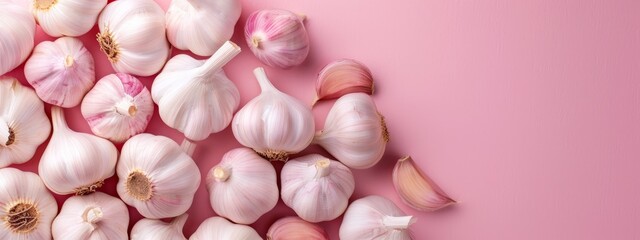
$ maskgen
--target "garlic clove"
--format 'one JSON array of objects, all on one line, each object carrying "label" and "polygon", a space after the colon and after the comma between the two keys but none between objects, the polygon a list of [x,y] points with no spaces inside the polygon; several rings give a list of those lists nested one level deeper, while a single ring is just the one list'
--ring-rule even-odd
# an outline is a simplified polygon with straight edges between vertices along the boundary
[{"label": "garlic clove", "polygon": [[2,16],[2,21],[0,21],[0,57],[0,76],[14,69],[24,62],[31,53],[35,45],[34,38],[35,38],[36,24],[35,20],[23,2],[0,0],[0,16]]},{"label": "garlic clove", "polygon": [[297,240],[301,239],[308,240],[329,240],[328,236],[322,227],[305,221],[297,217],[285,217],[278,220],[272,224],[267,233],[267,240]]},{"label": "garlic clove", "polygon": [[372,75],[369,69],[361,63],[357,61],[349,59],[343,59],[332,62],[323,68],[318,75],[316,83],[316,98],[313,102],[326,99],[336,99],[350,93],[362,92],[370,95],[373,94],[374,88]]},{"label": "garlic clove", "polygon": [[434,211],[456,203],[456,201],[452,199],[437,185],[425,174],[418,168],[410,156],[406,156],[397,161],[393,171],[393,181],[397,192],[405,203],[415,209],[423,211]]},{"label": "garlic clove", "polygon": [[418,220],[412,216],[408,216],[391,201],[383,197],[375,195],[371,195],[357,200],[350,205],[345,214],[339,230],[339,235],[340,239],[345,240],[378,239],[411,240],[411,236],[410,227]]},{"label": "garlic clove", "polygon": [[225,219],[221,217],[212,217],[207,219],[201,224],[193,235],[188,240],[192,240],[225,239],[242,240],[262,240],[258,233],[252,228],[248,226],[237,224],[232,223]]},{"label": "garlic clove", "polygon": [[54,37],[67,36],[78,36],[83,35],[89,31],[95,24],[100,13],[107,3],[107,0],[31,0],[30,8],[38,23],[47,35]]},{"label": "garlic clove", "polygon": [[150,219],[142,219],[137,222],[133,227],[131,231],[131,240],[156,240],[160,239],[167,240],[187,240],[183,233],[183,228],[187,220],[188,216],[187,214],[184,214],[175,218],[169,223],[164,222],[160,220]]},{"label": "garlic clove", "polygon": [[123,240],[128,239],[128,234],[129,214],[126,205],[119,199],[97,191],[96,193],[84,196],[75,196],[66,200],[63,205],[58,216],[54,219],[52,227],[53,239],[68,239]]}]

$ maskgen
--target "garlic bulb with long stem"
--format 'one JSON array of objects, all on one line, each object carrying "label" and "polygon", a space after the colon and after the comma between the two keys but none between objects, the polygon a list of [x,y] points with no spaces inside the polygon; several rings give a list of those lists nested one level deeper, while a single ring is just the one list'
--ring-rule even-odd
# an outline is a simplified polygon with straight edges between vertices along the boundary
[{"label": "garlic bulb with long stem", "polygon": [[26,63],[24,68],[25,76],[30,85],[34,87],[38,95],[44,102],[66,108],[76,107],[94,84],[95,80],[95,71],[94,60],[90,52],[86,49],[81,41],[75,38],[67,37],[63,37],[52,42],[46,41],[42,42],[36,46],[32,55]]},{"label": "garlic bulb with long stem", "polygon": [[371,95],[374,91],[373,78],[370,70],[366,66],[359,62],[351,59],[341,59],[330,63],[321,70],[316,81],[316,97],[314,100],[313,104],[319,100],[330,99],[335,99],[350,93],[362,92]]},{"label": "garlic bulb with long stem", "polygon": [[313,116],[309,107],[302,103],[298,100],[280,91],[273,86],[267,77],[263,68],[255,68],[254,74],[258,81],[262,92],[237,112],[233,120],[232,127],[233,133],[235,137],[242,145],[252,148],[259,154],[268,159],[286,161],[289,154],[297,153],[305,149],[312,142],[314,135],[315,125]]},{"label": "garlic bulb with long stem", "polygon": [[339,232],[340,239],[345,240],[378,239],[403,240],[408,240],[412,239],[410,230],[410,226],[415,223],[417,219],[412,216],[408,216],[391,201],[383,197],[375,195],[371,195],[357,200],[351,203],[344,216]]},{"label": "garlic bulb with long stem", "polygon": [[224,218],[220,217],[212,217],[207,219],[203,222],[189,239],[190,240],[198,240],[221,239],[246,240],[262,240],[259,234],[251,227],[239,224],[235,224],[230,222]]},{"label": "garlic bulb with long stem", "polygon": [[35,19],[25,6],[21,5],[23,3],[6,0],[0,0],[0,16],[2,16],[2,21],[0,21],[0,57],[0,76],[14,69],[27,59],[34,47],[34,43],[36,27]]},{"label": "garlic bulb with long stem", "polygon": [[115,146],[109,141],[93,135],[85,133],[75,132],[68,127],[62,109],[58,107],[51,107],[51,113],[53,124],[53,133],[39,163],[39,170],[40,176],[45,184],[52,192],[62,195],[74,193],[80,195],[91,193],[103,185],[104,180],[114,175],[118,152]]},{"label": "garlic bulb with long stem", "polygon": [[142,219],[137,222],[133,227],[131,231],[131,240],[156,240],[160,239],[165,240],[187,240],[183,233],[183,228],[187,220],[188,216],[187,214],[184,214],[175,218],[169,223],[164,222],[160,220],[152,219]]},{"label": "garlic bulb with long stem", "polygon": [[95,24],[100,13],[107,3],[107,0],[30,0],[31,4],[29,4],[30,8],[38,23],[47,35],[54,37],[67,36],[79,36],[88,32]]},{"label": "garlic bulb with long stem", "polygon": [[307,240],[329,240],[328,236],[322,227],[305,221],[298,217],[291,216],[282,218],[273,223],[268,230],[267,235],[267,240],[298,240],[302,239]]},{"label": "garlic bulb with long stem", "polygon": [[282,189],[281,194],[284,203],[295,211],[298,216],[307,221],[312,222],[330,221],[340,216],[346,209],[348,205],[348,201],[355,189],[355,180],[350,170],[338,161],[332,160],[318,154],[311,154],[305,156],[290,160],[285,164],[281,172],[281,185]]},{"label": "garlic bulb with long stem", "polygon": [[394,186],[403,201],[408,205],[415,209],[423,211],[434,211],[456,203],[456,201],[450,198],[442,189],[417,167],[415,163],[410,156],[404,156],[396,164],[393,171],[393,180]]},{"label": "garlic bulb with long stem", "polygon": [[128,240],[128,234],[129,214],[125,204],[119,199],[97,191],[96,193],[84,196],[75,196],[66,200],[63,205],[58,216],[54,219],[52,227],[53,239],[81,239],[104,240]]}]

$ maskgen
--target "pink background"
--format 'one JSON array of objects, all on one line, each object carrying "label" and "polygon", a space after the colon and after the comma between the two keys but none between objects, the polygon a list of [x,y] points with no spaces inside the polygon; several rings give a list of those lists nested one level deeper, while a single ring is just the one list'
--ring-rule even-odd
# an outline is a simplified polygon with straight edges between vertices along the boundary
[{"label": "pink background", "polygon": [[[255,10],[265,8],[284,8],[308,15],[306,24],[311,40],[311,52],[306,64],[290,70],[267,69],[268,74],[278,88],[308,103],[313,99],[315,76],[324,65],[337,58],[355,58],[371,67],[377,84],[375,98],[380,111],[386,116],[392,138],[383,161],[372,169],[355,171],[357,186],[353,199],[372,194],[379,194],[391,199],[407,212],[420,218],[414,227],[415,239],[640,239],[640,175],[640,37],[639,1],[583,1],[577,0],[545,1],[519,1],[503,0],[481,1],[430,1],[408,0],[396,4],[389,1],[312,1],[288,0],[254,1],[243,0],[244,8],[233,39],[245,50],[224,69],[240,88],[243,104],[258,94],[258,86],[250,71],[261,65],[249,51],[241,34],[246,17]],[[405,154],[411,154],[421,167],[453,197],[463,203],[436,213],[417,212],[402,204],[392,188],[391,171],[396,159]],[[229,150],[239,146],[228,129],[201,142],[194,155],[203,175]],[[197,192],[184,233],[188,237],[203,220],[213,215],[204,183]],[[98,78],[113,72],[104,55],[98,51],[94,30],[81,38],[96,58]],[[282,216],[293,215],[293,211],[279,202],[279,206],[252,226],[263,236],[271,223]],[[179,142],[182,138],[179,133],[163,124],[156,114],[147,132],[167,135]],[[80,115],[79,108],[66,110],[71,128],[88,133],[89,128]],[[322,126],[331,102],[324,102],[314,109],[318,127]],[[33,160],[17,167],[35,172],[44,144]],[[322,224],[336,240],[339,221]],[[101,190],[115,195],[115,176]],[[25,83],[21,67],[8,74]],[[131,227],[141,216],[131,207]],[[37,41],[54,40],[38,30]],[[149,88],[153,78],[141,78]],[[169,0],[158,0],[166,10]],[[323,152],[317,148],[311,148],[308,152]],[[58,197],[60,206],[66,197]]]}]

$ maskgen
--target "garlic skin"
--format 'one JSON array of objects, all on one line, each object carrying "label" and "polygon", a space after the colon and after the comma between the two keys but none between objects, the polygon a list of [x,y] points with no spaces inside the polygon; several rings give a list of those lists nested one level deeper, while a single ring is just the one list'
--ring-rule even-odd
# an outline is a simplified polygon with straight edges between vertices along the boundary
[{"label": "garlic skin", "polygon": [[323,130],[316,133],[314,142],[322,147],[348,167],[356,169],[365,169],[373,166],[380,161],[384,153],[389,138],[389,134],[383,117],[378,111],[371,97],[364,93],[352,93],[339,98],[329,112]]},{"label": "garlic skin", "polygon": [[200,56],[210,56],[228,40],[232,37],[234,31],[234,27],[240,16],[241,12],[241,3],[237,0],[172,0],[166,14],[167,36],[170,43],[177,48],[183,50],[188,50]]},{"label": "garlic skin", "polygon": [[206,60],[198,60],[186,55],[178,55],[172,58],[154,81],[151,91],[154,102],[158,105],[160,116],[164,123],[171,127],[180,131],[190,140],[199,141],[206,139],[210,134],[219,132],[225,129],[233,119],[233,114],[240,104],[240,95],[238,89],[228,78],[222,69],[224,65],[233,59],[241,50],[237,45],[231,42],[227,42],[212,56]]},{"label": "garlic skin", "polygon": [[85,94],[93,87],[95,80],[95,69],[94,60],[90,52],[86,49],[81,41],[75,38],[67,37],[57,39],[53,42],[46,41],[42,42],[36,46],[32,55],[26,63],[24,68],[25,76],[30,85],[34,87],[38,95],[44,102],[65,108],[69,108],[77,106],[82,100]]},{"label": "garlic skin", "polygon": [[27,8],[20,3],[9,0],[0,0],[0,16],[2,16],[2,21],[0,21],[0,57],[0,76],[14,69],[24,62],[30,54],[34,47],[35,43],[34,41],[35,37],[36,25],[35,20]]},{"label": "garlic skin", "polygon": [[34,155],[38,146],[42,144],[48,137],[51,131],[51,124],[44,111],[44,105],[33,90],[20,84],[16,78],[0,77],[0,168],[15,164],[25,163],[31,159]]},{"label": "garlic skin", "polygon": [[38,171],[47,188],[56,194],[63,195],[74,193],[77,195],[83,195],[91,193],[103,185],[104,180],[114,175],[118,152],[115,146],[109,141],[90,134],[77,132],[73,131],[67,126],[62,109],[58,107],[52,107],[51,112],[53,124],[53,133],[48,145],[40,159]]},{"label": "garlic skin", "polygon": [[371,72],[365,65],[357,61],[350,59],[342,59],[330,63],[321,70],[316,81],[316,98],[314,102],[327,99],[336,99],[350,93],[360,92],[372,95],[374,90],[373,79]]},{"label": "garlic skin", "polygon": [[246,240],[262,240],[259,234],[252,228],[248,226],[237,224],[232,223],[225,219],[221,217],[212,217],[207,219],[201,224],[193,235],[188,240],[198,240],[221,239]]},{"label": "garlic skin", "polygon": [[91,128],[91,131],[96,135],[110,140],[114,142],[122,142],[137,134],[144,132],[153,114],[154,107],[149,90],[135,77],[124,73],[109,74],[98,81],[94,87],[84,98],[81,105],[81,113]]},{"label": "garlic skin", "polygon": [[298,100],[276,89],[270,82],[263,68],[255,68],[254,74],[260,85],[262,91],[260,95],[251,100],[237,112],[233,120],[232,126],[233,134],[240,144],[253,149],[259,154],[267,159],[274,160],[286,161],[289,154],[297,153],[303,150],[310,144],[314,137],[315,125],[313,116],[309,107],[302,103]]},{"label": "garlic skin", "polygon": [[100,240],[128,240],[128,234],[129,214],[125,204],[119,199],[97,191],[96,193],[84,196],[75,196],[66,200],[63,205],[58,216],[54,219],[52,227],[53,239],[75,239],[79,240],[83,239]]},{"label": "garlic skin", "polygon": [[148,219],[142,219],[137,222],[133,227],[131,231],[131,240],[156,240],[160,239],[165,240],[187,240],[182,231],[185,224],[189,215],[185,214],[179,216],[174,219],[169,223],[164,222],[160,220]]},{"label": "garlic skin", "polygon": [[350,205],[345,214],[339,230],[339,236],[341,240],[381,239],[398,240],[408,240],[412,239],[409,227],[416,222],[416,218],[412,216],[408,216],[391,201],[383,197],[375,195],[371,195],[355,201]]},{"label": "garlic skin", "polygon": [[30,9],[38,23],[46,34],[53,37],[68,36],[78,36],[83,35],[88,32],[95,24],[100,13],[107,3],[107,0],[31,0]]},{"label": "garlic skin", "polygon": [[37,174],[29,172],[24,172],[14,168],[1,168],[0,173],[0,201],[0,239],[51,239],[51,224],[58,211],[58,207],[54,198],[47,190]]},{"label": "garlic skin", "polygon": [[238,148],[230,151],[225,154],[219,164],[215,166],[208,172],[206,181],[208,190],[210,195],[210,200],[213,210],[219,215],[241,224],[252,224],[261,216],[275,207],[278,201],[279,196],[277,182],[276,172],[273,166],[262,158],[252,150],[247,148]]},{"label": "garlic skin", "polygon": [[301,239],[310,240],[329,240],[328,236],[324,230],[318,225],[307,222],[297,217],[289,216],[291,217],[285,217],[278,220],[271,225],[267,233],[267,240],[297,240]]},{"label": "garlic skin", "polygon": [[293,209],[299,217],[310,222],[316,222],[329,221],[337,218],[345,211],[348,205],[348,201],[355,189],[355,180],[350,170],[338,161],[328,159],[322,155],[316,154],[312,154],[290,160],[285,164],[281,172],[281,184],[282,188],[281,195],[285,204]]},{"label": "garlic skin", "polygon": [[309,52],[309,39],[303,22],[304,18],[286,10],[273,9],[271,10],[262,10],[252,13],[247,19],[245,27],[245,36],[247,43],[254,54],[260,61],[267,65],[284,69],[299,65],[306,59]]},{"label": "garlic skin", "polygon": [[192,203],[194,195],[200,184],[200,171],[190,156],[183,152],[179,145],[167,137],[142,133],[131,138],[123,145],[120,158],[117,167],[117,173],[119,180],[117,186],[117,191],[121,199],[128,205],[134,207],[146,218],[154,219],[175,217],[184,213],[188,210]]},{"label": "garlic skin", "polygon": [[456,201],[452,199],[420,169],[416,165],[410,156],[404,156],[396,164],[393,171],[393,180],[394,186],[399,195],[404,202],[411,207],[417,210],[424,211],[434,211],[451,205],[456,203]]},{"label": "garlic skin", "polygon": [[170,47],[165,34],[165,17],[164,12],[160,6],[153,0],[128,0],[126,1],[115,1],[108,4],[101,13],[98,22],[100,32],[97,36],[97,40],[103,53],[107,56],[116,72],[126,73],[141,76],[149,76],[158,73],[162,68],[169,57]]}]

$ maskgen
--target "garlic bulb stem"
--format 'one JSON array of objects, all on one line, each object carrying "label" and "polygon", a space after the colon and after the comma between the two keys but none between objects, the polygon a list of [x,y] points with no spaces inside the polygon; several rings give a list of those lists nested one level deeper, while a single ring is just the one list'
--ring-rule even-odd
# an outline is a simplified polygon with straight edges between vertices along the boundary
[{"label": "garlic bulb stem", "polygon": [[185,153],[191,157],[192,157],[194,152],[195,152],[196,144],[186,138],[185,138],[181,144],[181,148]]},{"label": "garlic bulb stem", "polygon": [[272,84],[269,80],[264,69],[265,68],[259,67],[255,68],[253,72],[256,78],[257,79],[262,92],[271,91],[279,91]]},{"label": "garlic bulb stem", "polygon": [[65,59],[64,65],[68,68],[73,66],[74,64],[74,60],[73,56],[69,55],[67,55]]},{"label": "garlic bulb stem", "polygon": [[127,99],[125,99],[116,104],[115,109],[116,107],[116,112],[124,116],[134,117],[136,115],[137,111],[137,106],[131,101]]},{"label": "garlic bulb stem", "polygon": [[0,146],[6,147],[7,146],[11,144],[13,140],[13,135],[12,131],[9,127],[7,122],[4,119],[0,118]]},{"label": "garlic bulb stem", "polygon": [[329,167],[331,163],[330,160],[326,159],[324,159],[316,161],[315,166],[317,171],[315,177],[313,178],[318,179],[327,176],[330,172],[330,167]]},{"label": "garlic bulb stem", "polygon": [[412,216],[384,216],[382,220],[384,226],[395,229],[406,229],[417,220],[417,219]]},{"label": "garlic bulb stem", "polygon": [[83,214],[83,220],[86,222],[94,224],[98,222],[102,219],[104,214],[103,213],[102,209],[99,207],[93,207],[85,210],[85,211]]},{"label": "garlic bulb stem", "polygon": [[200,75],[202,80],[212,80],[214,79],[213,75],[217,73],[222,67],[230,61],[237,55],[241,52],[241,48],[231,41],[227,41],[208,59],[204,63],[200,68]]},{"label": "garlic bulb stem", "polygon": [[52,107],[51,110],[51,116],[53,124],[54,131],[65,131],[70,130],[64,118],[64,114],[62,108],[58,107]]},{"label": "garlic bulb stem", "polygon": [[218,166],[213,169],[213,175],[216,181],[221,182],[223,182],[227,180],[230,176],[230,171],[222,167]]}]

